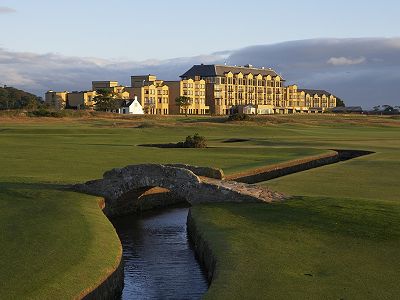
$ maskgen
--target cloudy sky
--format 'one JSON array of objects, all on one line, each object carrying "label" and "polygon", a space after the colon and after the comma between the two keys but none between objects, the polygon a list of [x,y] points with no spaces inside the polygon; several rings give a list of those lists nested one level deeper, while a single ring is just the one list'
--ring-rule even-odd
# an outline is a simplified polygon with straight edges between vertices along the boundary
[{"label": "cloudy sky", "polygon": [[78,1],[22,0],[0,1],[0,83],[22,88],[42,96],[47,89],[62,90],[82,90],[90,88],[91,80],[118,80],[124,84],[129,84],[129,75],[153,73],[166,80],[174,80],[193,64],[206,63],[225,63],[235,65],[252,64],[256,66],[272,67],[290,83],[296,83],[305,88],[327,89],[342,98],[349,105],[359,105],[370,107],[376,104],[391,104],[400,105],[400,99],[395,90],[400,83],[400,5],[398,1],[384,0],[371,3],[357,0],[350,1],[338,0],[325,3],[315,0],[294,1],[276,2],[257,0],[248,1],[222,0],[216,1],[204,0],[200,3],[188,2],[179,0],[169,1],[154,0],[150,2],[121,0],[110,1],[96,0]]}]

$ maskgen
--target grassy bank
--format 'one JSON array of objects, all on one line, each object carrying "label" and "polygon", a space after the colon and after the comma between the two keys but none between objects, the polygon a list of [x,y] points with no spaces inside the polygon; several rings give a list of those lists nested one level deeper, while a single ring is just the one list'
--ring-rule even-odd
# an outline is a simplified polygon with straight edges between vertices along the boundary
[{"label": "grassy bank", "polygon": [[[95,285],[108,274],[116,264],[116,259],[120,252],[119,242],[113,228],[98,207],[97,198],[62,190],[62,185],[84,181],[100,177],[105,170],[130,164],[152,162],[179,162],[220,167],[229,173],[327,152],[324,148],[316,148],[311,146],[279,143],[282,136],[290,136],[293,125],[228,124],[222,123],[220,118],[191,118],[175,117],[146,119],[142,118],[113,119],[108,117],[43,118],[24,118],[16,116],[0,119],[0,244],[2,248],[0,256],[0,296],[5,299],[13,298],[18,299],[28,298],[47,299],[73,298],[89,287]],[[210,149],[161,149],[137,146],[141,144],[176,142],[196,132],[207,137]],[[238,143],[224,143],[225,139],[244,138],[250,141]]]}]

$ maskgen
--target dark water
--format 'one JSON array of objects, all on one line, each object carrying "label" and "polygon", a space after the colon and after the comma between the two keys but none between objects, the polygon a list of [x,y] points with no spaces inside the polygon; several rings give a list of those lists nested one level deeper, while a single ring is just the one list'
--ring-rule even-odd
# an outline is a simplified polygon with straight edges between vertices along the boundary
[{"label": "dark water", "polygon": [[125,265],[125,278],[122,299],[200,299],[208,288],[205,276],[188,241],[186,227],[188,208],[171,208],[155,212],[145,213],[140,216],[130,216],[117,219],[113,221],[123,246]]}]

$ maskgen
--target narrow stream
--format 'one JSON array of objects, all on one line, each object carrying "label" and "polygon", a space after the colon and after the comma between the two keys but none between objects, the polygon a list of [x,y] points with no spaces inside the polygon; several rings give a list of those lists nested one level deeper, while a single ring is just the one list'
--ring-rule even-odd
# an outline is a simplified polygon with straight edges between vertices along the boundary
[{"label": "narrow stream", "polygon": [[188,240],[186,226],[188,211],[188,207],[170,208],[159,211],[147,212],[137,216],[127,216],[112,220],[122,243],[125,265],[124,269],[125,275],[122,299],[200,299],[207,290],[208,286],[205,275],[198,262]]}]

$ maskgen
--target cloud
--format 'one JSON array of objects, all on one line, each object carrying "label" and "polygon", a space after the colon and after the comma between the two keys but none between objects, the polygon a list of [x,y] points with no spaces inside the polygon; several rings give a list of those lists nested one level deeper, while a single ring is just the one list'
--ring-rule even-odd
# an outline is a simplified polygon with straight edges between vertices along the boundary
[{"label": "cloud", "polygon": [[325,89],[335,94],[341,98],[349,105],[360,105],[366,108],[379,104],[385,104],[400,105],[400,99],[396,90],[400,80],[400,38],[354,38],[350,39],[315,39],[285,42],[277,44],[253,46],[234,51],[229,58],[229,64],[252,64],[256,66],[270,66],[283,75],[289,84],[296,83],[301,87],[306,88]]},{"label": "cloud", "polygon": [[336,66],[351,65],[355,65],[363,63],[366,60],[365,57],[356,58],[354,59],[343,57],[332,57],[326,62],[329,64]]},{"label": "cloud", "polygon": [[17,11],[14,9],[9,7],[1,6],[0,7],[0,14],[14,13]]},{"label": "cloud", "polygon": [[183,57],[164,60],[131,61],[111,60],[96,58],[64,56],[56,53],[40,54],[8,51],[0,48],[0,84],[5,84],[30,91],[42,96],[46,90],[85,90],[90,89],[92,80],[118,80],[121,84],[129,85],[131,75],[155,74],[161,79],[168,80],[177,80],[179,75],[183,73],[194,64],[214,64],[226,62],[233,65],[239,65],[250,64],[261,67],[272,67],[286,79],[288,84],[295,83],[304,88],[326,89],[340,97],[349,105],[361,105],[365,107],[371,107],[377,104],[385,104],[400,105],[397,88],[400,83],[400,38],[361,38],[357,39],[316,39],[286,42],[277,44],[252,46],[241,49],[217,52],[207,55],[201,55],[193,57]]}]

